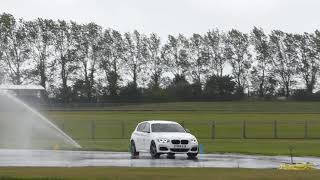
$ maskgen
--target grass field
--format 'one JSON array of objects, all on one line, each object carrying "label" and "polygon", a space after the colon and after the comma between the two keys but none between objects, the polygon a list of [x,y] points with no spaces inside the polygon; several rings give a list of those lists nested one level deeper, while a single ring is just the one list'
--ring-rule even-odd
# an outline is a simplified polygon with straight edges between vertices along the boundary
[{"label": "grass field", "polygon": [[[205,103],[170,103],[148,104],[136,104],[98,108],[78,108],[73,110],[51,111],[42,111],[42,113],[59,126],[82,145],[84,150],[128,151],[128,138],[131,132],[138,122],[145,120],[156,119],[172,120],[180,122],[199,138],[199,142],[204,145],[204,153],[233,153],[279,155],[289,155],[288,146],[294,147],[294,156],[320,156],[320,103],[316,102],[218,102]],[[9,167],[0,169],[0,179],[99,179],[175,179],[179,180],[208,179],[227,180],[236,179],[241,180],[260,179],[265,180],[272,179],[309,180],[320,178],[320,170],[304,171],[285,171],[273,169],[264,170],[250,169],[197,168],[126,168],[106,167],[96,168],[92,167],[84,168],[26,168]],[[308,120],[308,139],[304,139],[305,135],[305,120]],[[274,123],[277,119],[277,135],[279,139],[274,139]],[[243,138],[243,120],[246,120],[246,134],[247,138]],[[215,126],[214,136],[219,139],[210,139],[212,135],[212,124],[214,120]]]},{"label": "grass field", "polygon": [[[150,110],[155,111],[203,111],[222,112],[226,112],[230,113],[239,112],[244,113],[242,112],[250,113],[254,112],[273,113],[320,113],[320,102],[305,102],[283,101],[231,101],[229,102],[193,102],[159,103],[152,103],[140,104],[136,103],[126,104],[114,104],[114,106],[97,107],[93,105],[90,107],[85,105],[81,106],[77,106],[77,109],[81,109],[94,110],[98,109],[101,110],[127,110],[134,111],[132,110],[142,111],[146,111]],[[69,109],[67,108],[61,108],[64,109]]]},{"label": "grass field", "polygon": [[[128,139],[133,129],[137,123],[144,120],[155,119],[173,120],[184,123],[185,127],[189,129],[200,139],[200,143],[204,144],[204,151],[208,153],[219,152],[245,153],[248,154],[267,154],[271,155],[288,154],[288,147],[293,145],[295,155],[301,156],[305,155],[316,156],[320,156],[320,103],[316,102],[202,102],[187,103],[169,103],[147,104],[133,104],[129,105],[100,108],[78,111],[54,111],[44,112],[48,117],[61,127],[81,144],[85,150],[103,150],[124,151],[128,151]],[[216,124],[215,131],[216,140],[211,140],[212,131],[211,126],[213,120]],[[274,136],[274,120],[277,120],[277,136],[281,139],[272,139]],[[305,135],[305,120],[308,120],[308,137],[312,139],[303,139]],[[248,139],[243,139],[243,120],[246,120],[246,135]],[[94,122],[94,139],[92,139],[92,123]]]},{"label": "grass field", "polygon": [[210,180],[214,179],[219,180],[251,180],[255,179],[268,180],[270,179],[275,180],[291,179],[289,180],[317,180],[320,176],[320,170],[304,171],[295,171],[269,170],[242,169],[196,168],[0,168],[0,179],[106,179],[115,180],[122,179],[137,180],[144,179],[161,180],[165,179],[184,180],[193,180],[197,179],[206,180]]}]

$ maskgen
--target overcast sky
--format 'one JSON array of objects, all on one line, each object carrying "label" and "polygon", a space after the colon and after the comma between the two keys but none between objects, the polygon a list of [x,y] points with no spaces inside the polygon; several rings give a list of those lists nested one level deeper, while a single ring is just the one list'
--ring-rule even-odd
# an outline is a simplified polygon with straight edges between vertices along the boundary
[{"label": "overcast sky", "polygon": [[164,37],[171,34],[183,33],[189,35],[194,32],[201,33],[216,27],[223,30],[228,30],[235,28],[245,32],[249,32],[253,26],[263,27],[267,32],[273,29],[279,29],[290,32],[310,32],[320,28],[320,0],[0,0],[0,13],[5,12],[10,13],[17,17],[29,20],[39,17],[46,18],[72,20],[82,23],[90,22],[94,22],[105,27],[113,28],[123,32],[131,31],[135,29],[146,33],[155,32]]}]

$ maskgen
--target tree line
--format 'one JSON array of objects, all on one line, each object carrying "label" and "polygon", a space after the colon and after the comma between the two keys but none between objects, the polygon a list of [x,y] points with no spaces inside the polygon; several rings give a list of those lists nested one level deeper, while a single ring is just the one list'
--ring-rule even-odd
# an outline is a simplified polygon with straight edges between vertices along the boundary
[{"label": "tree line", "polygon": [[237,99],[247,95],[265,99],[280,96],[288,97],[294,95],[310,96],[314,95],[317,88],[319,74],[320,52],[320,32],[297,34],[274,30],[267,34],[260,28],[254,27],[250,33],[244,33],[234,29],[227,32],[214,29],[202,34],[195,33],[188,37],[182,34],[176,35],[170,35],[163,41],[156,33],[146,34],[137,31],[122,33],[116,30],[102,27],[94,23],[80,24],[72,21],[44,19],[40,18],[30,21],[19,19],[4,12],[0,17],[0,82],[14,84],[38,83],[47,89],[49,97],[55,100],[64,102],[79,101],[91,102],[133,98],[134,99],[168,100],[215,99]]}]

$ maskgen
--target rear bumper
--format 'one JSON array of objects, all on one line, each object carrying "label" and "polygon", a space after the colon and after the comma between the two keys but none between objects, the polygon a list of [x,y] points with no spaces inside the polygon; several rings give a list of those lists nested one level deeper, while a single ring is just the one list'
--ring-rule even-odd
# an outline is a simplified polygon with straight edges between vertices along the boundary
[{"label": "rear bumper", "polygon": [[157,146],[157,152],[160,153],[166,154],[169,153],[179,154],[194,153],[198,153],[198,144],[191,144],[185,145],[187,146],[182,148],[180,147],[178,148],[173,145],[174,144],[166,143],[158,143]]}]

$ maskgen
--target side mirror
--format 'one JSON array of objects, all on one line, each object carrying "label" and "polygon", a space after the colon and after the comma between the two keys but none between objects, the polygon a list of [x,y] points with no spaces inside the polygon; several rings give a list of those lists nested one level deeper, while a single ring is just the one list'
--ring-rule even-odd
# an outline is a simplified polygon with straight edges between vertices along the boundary
[{"label": "side mirror", "polygon": [[186,132],[189,133],[190,133],[190,130],[189,129],[185,129]]}]

